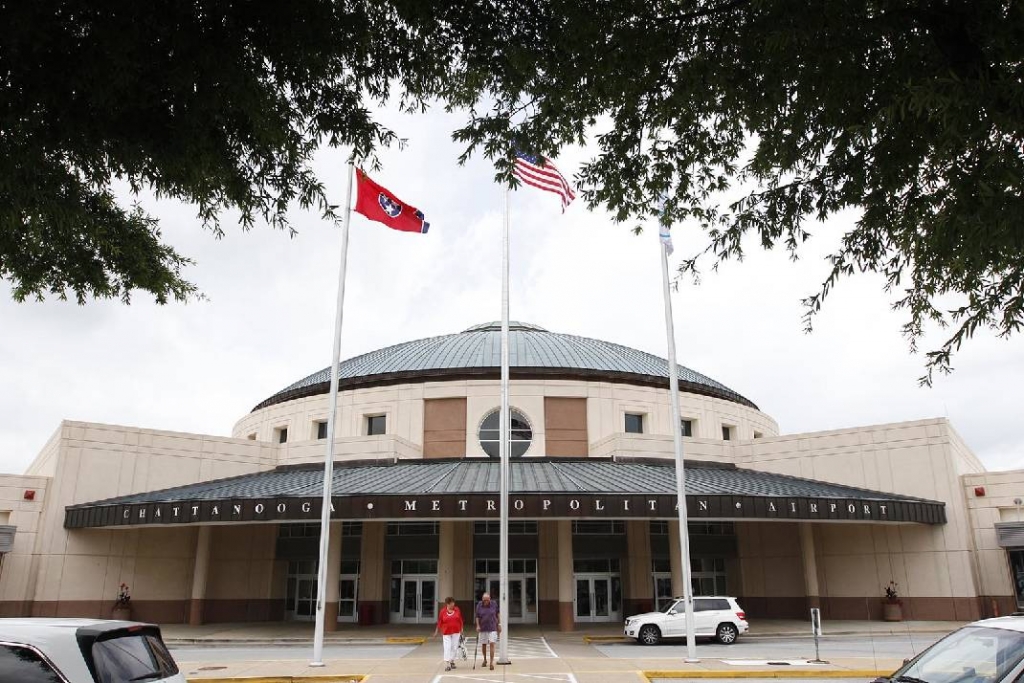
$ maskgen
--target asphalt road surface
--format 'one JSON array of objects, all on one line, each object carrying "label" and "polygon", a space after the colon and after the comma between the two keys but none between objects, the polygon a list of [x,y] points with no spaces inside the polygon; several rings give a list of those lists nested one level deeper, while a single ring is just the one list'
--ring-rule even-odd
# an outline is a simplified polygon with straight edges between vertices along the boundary
[{"label": "asphalt road surface", "polygon": [[[902,635],[877,635],[825,636],[819,640],[820,659],[847,657],[905,658],[914,656],[943,636],[943,634],[917,634]],[[813,639],[805,637],[767,637],[739,638],[735,644],[726,646],[721,644],[698,641],[697,654],[698,658],[731,659],[750,659],[755,658],[778,659],[813,659],[815,654]],[[653,646],[644,646],[634,643],[614,643],[594,644],[595,649],[612,658],[635,658],[639,656],[652,659],[671,658],[681,658],[686,656],[686,643],[672,641]]]},{"label": "asphalt road surface", "polygon": [[[272,645],[251,647],[224,645],[220,645],[213,647],[169,647],[171,652],[177,662],[223,662],[285,660],[310,660],[312,656],[312,646]],[[324,659],[333,660],[366,659],[399,659],[415,649],[418,645],[325,645],[323,655]]]}]

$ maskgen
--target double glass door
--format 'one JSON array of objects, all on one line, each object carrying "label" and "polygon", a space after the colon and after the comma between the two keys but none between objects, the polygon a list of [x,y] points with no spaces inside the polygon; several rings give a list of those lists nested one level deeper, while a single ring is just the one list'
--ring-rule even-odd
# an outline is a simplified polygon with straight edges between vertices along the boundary
[{"label": "double glass door", "polygon": [[[510,576],[508,580],[509,592],[507,623],[537,623],[536,576],[518,577]],[[479,602],[484,592],[488,592],[492,600],[500,605],[500,577],[496,576],[478,577],[476,581],[475,600]]]},{"label": "double glass door", "polygon": [[1015,595],[1018,609],[1024,609],[1024,549],[1016,549],[1008,551],[1011,568],[1011,575],[1015,590]]},{"label": "double glass door", "polygon": [[313,619],[315,615],[317,583],[318,578],[316,574],[294,575],[287,577],[286,612],[291,619],[301,621]]},{"label": "double glass door", "polygon": [[588,622],[619,621],[621,613],[621,581],[618,575],[599,574],[587,575],[575,574],[574,614],[576,622]]},{"label": "double glass door", "polygon": [[426,576],[404,575],[392,577],[391,596],[391,617],[393,622],[408,623],[433,623],[436,619],[437,598],[436,585],[436,576]]},{"label": "double glass door", "polygon": [[[316,572],[316,561],[291,561],[289,565],[287,579],[285,610],[287,619],[301,621],[314,619],[316,607],[318,576]],[[358,585],[358,561],[342,562],[343,568],[353,573],[343,573],[338,580],[338,621],[357,621]]]}]

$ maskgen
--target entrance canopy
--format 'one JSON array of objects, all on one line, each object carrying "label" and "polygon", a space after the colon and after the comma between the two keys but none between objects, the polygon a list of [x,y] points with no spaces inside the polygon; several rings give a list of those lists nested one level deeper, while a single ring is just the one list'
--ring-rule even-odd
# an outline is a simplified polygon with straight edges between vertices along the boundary
[{"label": "entrance canopy", "polygon": [[[707,462],[687,462],[687,509],[690,519],[806,520],[945,524],[945,503]],[[258,522],[315,521],[320,519],[323,468],[317,465],[300,465],[66,507],[65,528],[77,528],[224,522]],[[509,517],[528,519],[583,518],[630,518],[673,519],[677,517],[674,462],[660,459],[522,458],[511,462]],[[483,519],[499,517],[499,463],[495,460],[462,458],[341,462],[334,466],[332,518],[352,520]]]}]

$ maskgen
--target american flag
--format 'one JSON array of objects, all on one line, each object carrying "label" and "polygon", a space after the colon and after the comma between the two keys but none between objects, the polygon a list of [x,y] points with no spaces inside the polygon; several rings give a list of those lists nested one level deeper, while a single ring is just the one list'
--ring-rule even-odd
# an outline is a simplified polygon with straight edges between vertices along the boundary
[{"label": "american flag", "polygon": [[570,184],[552,163],[546,158],[523,153],[517,153],[513,175],[524,183],[537,188],[557,194],[561,199],[563,211],[576,197]]}]

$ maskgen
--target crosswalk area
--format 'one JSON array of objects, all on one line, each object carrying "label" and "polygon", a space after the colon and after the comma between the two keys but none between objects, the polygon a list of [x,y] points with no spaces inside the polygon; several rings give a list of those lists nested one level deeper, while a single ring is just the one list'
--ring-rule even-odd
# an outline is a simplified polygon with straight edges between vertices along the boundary
[{"label": "crosswalk area", "polygon": [[508,672],[502,673],[473,671],[467,672],[461,671],[439,674],[431,683],[456,683],[460,681],[479,681],[483,683],[491,683],[499,681],[522,683],[541,683],[545,682],[560,683],[577,683],[577,678],[571,673],[530,673],[532,674]]},{"label": "crosswalk area", "polygon": [[[508,641],[508,658],[514,662],[519,659],[557,658],[556,654],[551,648],[544,637],[523,637],[509,636]],[[469,661],[473,660],[473,649],[476,645],[476,638],[468,637],[465,643]],[[477,658],[480,659],[480,650],[477,648]],[[495,652],[498,653],[498,645],[495,643]]]}]

